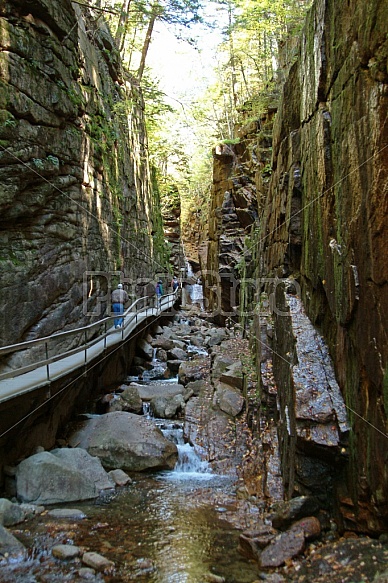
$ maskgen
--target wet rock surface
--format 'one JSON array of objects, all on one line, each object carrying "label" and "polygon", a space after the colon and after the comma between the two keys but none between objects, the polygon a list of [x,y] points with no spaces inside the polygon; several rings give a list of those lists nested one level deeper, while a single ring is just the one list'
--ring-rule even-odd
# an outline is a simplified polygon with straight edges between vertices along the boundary
[{"label": "wet rock surface", "polygon": [[[254,434],[249,427],[250,411],[257,398],[257,388],[246,365],[249,348],[246,340],[228,333],[228,338],[209,348],[209,356],[201,355],[199,361],[205,360],[207,373],[202,378],[182,384],[167,382],[147,383],[136,381],[131,385],[146,407],[155,399],[162,399],[165,406],[168,401],[178,398],[181,406],[173,415],[183,427],[184,435],[195,451],[212,471],[232,478],[233,491],[221,489],[215,493],[208,485],[192,489],[183,511],[206,502],[208,515],[210,507],[216,507],[224,524],[233,525],[241,534],[234,539],[235,550],[240,549],[241,560],[254,567],[254,571],[245,576],[241,567],[232,575],[232,566],[223,574],[215,567],[204,571],[201,580],[220,580],[249,583],[261,580],[275,583],[290,582],[355,583],[367,580],[383,583],[388,563],[388,552],[386,543],[360,537],[340,538],[333,522],[327,512],[322,511],[320,502],[314,496],[299,496],[283,502],[276,433],[270,423],[254,427]],[[57,572],[77,573],[78,578],[90,578],[95,581],[118,581],[129,564],[131,576],[145,582],[157,581],[155,556],[132,554],[137,544],[122,521],[121,509],[119,521],[112,530],[100,513],[93,512],[93,520],[83,511],[58,509],[59,514],[43,513],[39,519],[30,514],[30,520],[38,521],[53,535],[50,548],[71,543],[70,556],[59,550]],[[153,422],[140,415],[119,412],[100,415],[99,420],[112,419],[114,430],[104,448],[103,456],[114,456],[116,434],[125,415],[135,431],[138,426],[134,419],[140,420],[149,436]],[[142,499],[142,481],[116,468],[108,474],[115,487],[134,496],[129,508],[132,515]],[[193,312],[190,319],[192,325],[177,323],[164,327],[158,335],[165,334],[175,342],[183,342],[192,328],[202,338],[208,337],[208,325],[203,327]],[[234,394],[227,406],[243,400],[244,407],[226,410],[221,398],[220,388]],[[28,522],[9,526],[10,533],[27,538]],[[15,543],[14,556],[24,557],[30,551],[20,543]],[[158,543],[165,545],[176,530],[174,525]],[[154,502],[155,507],[163,506],[169,487]],[[122,533],[117,548],[112,543],[119,529],[127,529]],[[128,544],[132,550],[125,562],[121,560]],[[105,533],[102,545],[92,533]],[[199,364],[194,354],[183,366],[191,363]],[[221,380],[229,370],[228,384]],[[95,423],[95,418],[87,420],[86,425]],[[268,387],[272,382],[268,368]],[[160,489],[155,482],[152,492]],[[242,390],[237,387],[243,378]],[[162,522],[168,520],[168,511]],[[65,456],[68,448],[62,448]]]},{"label": "wet rock surface", "polygon": [[97,456],[106,469],[121,469],[129,471],[143,471],[147,469],[173,468],[177,460],[177,451],[176,446],[165,438],[160,430],[152,423],[141,416],[130,413],[120,412],[113,412],[85,421],[82,428],[72,435],[69,443],[77,443],[93,456]]},{"label": "wet rock surface", "polygon": [[71,501],[97,498],[102,490],[113,489],[114,483],[105,471],[97,458],[91,456],[85,449],[79,448],[70,449],[64,448],[46,452],[38,453],[22,461],[17,468],[16,477],[17,498],[25,502],[32,502],[36,504],[52,504]]}]

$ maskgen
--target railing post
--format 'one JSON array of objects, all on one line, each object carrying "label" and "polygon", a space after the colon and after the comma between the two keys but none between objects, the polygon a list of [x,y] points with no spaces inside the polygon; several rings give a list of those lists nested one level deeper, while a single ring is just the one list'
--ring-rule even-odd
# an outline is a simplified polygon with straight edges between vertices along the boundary
[{"label": "railing post", "polygon": [[87,367],[87,332],[85,329],[84,335],[85,351],[85,371]]},{"label": "railing post", "polygon": [[[49,362],[48,361],[46,365],[47,381],[50,381],[49,364]],[[48,353],[48,343],[46,340],[45,344],[45,348],[46,360],[47,362],[49,358]]]}]

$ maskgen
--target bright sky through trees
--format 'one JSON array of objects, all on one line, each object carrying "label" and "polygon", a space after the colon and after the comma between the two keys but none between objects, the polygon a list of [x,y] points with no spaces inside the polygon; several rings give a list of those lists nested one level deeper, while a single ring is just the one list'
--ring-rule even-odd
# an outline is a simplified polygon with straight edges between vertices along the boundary
[{"label": "bright sky through trees", "polygon": [[[174,98],[184,102],[185,98],[196,97],[203,93],[208,85],[215,81],[215,70],[217,63],[217,47],[222,41],[222,31],[227,24],[225,11],[221,10],[215,12],[213,2],[207,2],[207,9],[205,13],[205,21],[213,23],[212,29],[200,24],[192,26],[191,35],[196,41],[196,47],[183,40],[178,39],[174,32],[162,22],[157,25],[154,37],[149,50],[149,58],[148,63],[160,82],[160,87],[170,98]],[[170,104],[176,108],[176,101]]]}]

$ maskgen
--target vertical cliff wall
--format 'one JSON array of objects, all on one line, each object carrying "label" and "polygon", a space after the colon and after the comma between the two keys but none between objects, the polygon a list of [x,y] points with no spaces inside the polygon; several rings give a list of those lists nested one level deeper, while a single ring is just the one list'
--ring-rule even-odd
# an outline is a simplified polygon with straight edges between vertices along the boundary
[{"label": "vertical cliff wall", "polygon": [[80,326],[102,316],[109,300],[109,285],[117,283],[120,273],[131,279],[152,276],[162,268],[153,242],[164,238],[154,217],[155,209],[148,167],[142,98],[139,88],[123,73],[112,38],[100,13],[66,0],[0,1],[0,232],[0,317],[1,341],[3,345],[50,334],[58,330]]},{"label": "vertical cliff wall", "polygon": [[[249,299],[258,302],[261,291],[266,290],[278,303],[273,319],[266,314],[269,334],[264,339],[257,325],[251,334],[257,338],[257,345],[272,343],[274,351],[274,370],[278,393],[279,431],[284,480],[288,494],[312,492],[337,501],[344,528],[376,533],[384,529],[388,515],[388,422],[388,331],[386,314],[388,298],[388,238],[387,3],[382,0],[368,2],[317,0],[308,14],[298,47],[293,48],[294,60],[284,66],[284,84],[273,130],[270,112],[258,122],[255,136],[251,134],[242,155],[252,157],[240,173],[238,145],[216,156],[207,248],[208,294],[211,308],[216,305],[211,295],[223,271],[231,270],[235,278],[245,272],[234,267],[247,264],[246,273],[255,280]],[[229,219],[226,210],[235,199],[232,185],[244,173],[248,175],[246,182],[256,186],[259,216],[242,253],[238,243],[227,248]],[[330,366],[326,345],[309,326],[304,313],[326,341],[344,403],[344,409]],[[221,306],[228,308],[229,290],[221,286]],[[263,306],[254,303],[247,307],[251,315]],[[232,234],[239,242],[245,224]],[[268,152],[272,146],[272,157],[269,164]],[[239,295],[238,304],[247,301]]]},{"label": "vertical cliff wall", "polygon": [[349,437],[349,456],[345,488],[338,494],[346,527],[377,531],[382,528],[388,512],[387,433],[388,402],[387,398],[388,354],[386,309],[388,298],[388,140],[387,7],[386,2],[375,0],[366,4],[353,1],[337,2],[318,0],[308,15],[300,43],[298,58],[291,68],[285,86],[273,134],[272,178],[261,221],[260,254],[263,266],[261,275],[283,277],[292,273],[300,282],[305,309],[312,322],[325,334],[335,366],[337,379],[344,397],[351,426]]},{"label": "vertical cliff wall", "polygon": [[216,321],[222,324],[229,317],[235,318],[238,313],[237,307],[240,299],[241,260],[243,256],[245,240],[258,216],[255,178],[256,164],[250,150],[252,135],[256,134],[257,124],[253,124],[241,131],[240,143],[234,145],[220,144],[213,151],[214,160],[212,193],[209,209],[208,233],[205,248],[201,250],[201,257],[204,291],[208,308],[212,313]]}]

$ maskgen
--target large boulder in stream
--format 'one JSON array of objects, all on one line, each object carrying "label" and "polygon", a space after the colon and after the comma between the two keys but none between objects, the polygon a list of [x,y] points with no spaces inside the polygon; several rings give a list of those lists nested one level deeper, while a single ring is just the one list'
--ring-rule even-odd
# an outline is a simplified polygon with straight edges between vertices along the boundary
[{"label": "large boulder in stream", "polygon": [[152,411],[154,416],[158,418],[173,419],[185,406],[185,402],[184,398],[182,394],[176,394],[176,395],[169,397],[160,396],[153,399],[150,401]]},{"label": "large boulder in stream", "polygon": [[78,444],[87,450],[90,454],[99,458],[106,469],[122,469],[128,471],[142,471],[150,469],[174,469],[178,454],[176,445],[166,439],[161,431],[155,424],[141,416],[125,412],[114,412],[89,419],[71,436],[70,443]]},{"label": "large boulder in stream", "polygon": [[97,498],[103,490],[114,489],[115,484],[104,469],[98,459],[90,455],[82,448],[62,448],[50,452],[44,451],[23,460],[18,466],[16,472],[16,479],[17,497],[24,502],[30,502],[43,505],[69,502]]},{"label": "large boulder in stream", "polygon": [[22,559],[27,556],[28,553],[27,550],[22,543],[7,530],[4,526],[0,525],[0,545],[1,553],[2,557],[7,557],[7,561],[17,561]]},{"label": "large boulder in stream", "polygon": [[142,400],[148,402],[159,397],[163,397],[168,399],[178,394],[183,394],[184,388],[182,384],[174,383],[154,383],[156,384],[144,385],[136,385],[136,389],[139,395]]},{"label": "large boulder in stream", "polygon": [[138,387],[130,385],[125,387],[124,391],[120,394],[121,398],[124,402],[122,410],[132,412],[137,414],[141,414],[143,409],[143,403],[141,398],[139,394]]}]

